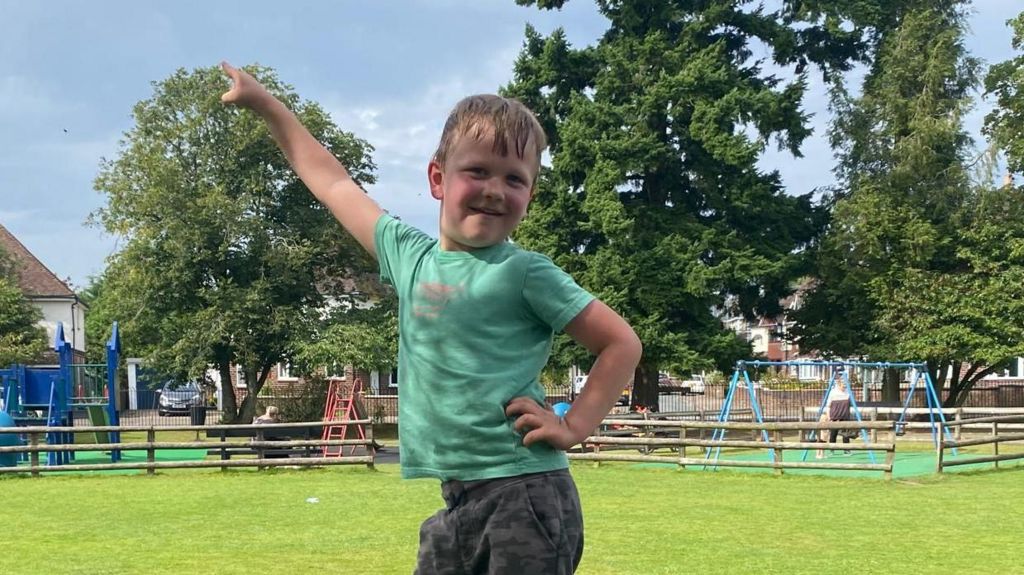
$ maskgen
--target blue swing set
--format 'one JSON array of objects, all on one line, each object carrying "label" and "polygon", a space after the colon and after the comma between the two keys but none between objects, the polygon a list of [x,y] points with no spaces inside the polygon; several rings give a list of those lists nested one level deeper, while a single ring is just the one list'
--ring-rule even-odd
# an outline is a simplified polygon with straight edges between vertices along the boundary
[{"label": "blue swing set", "polygon": [[[728,422],[737,390],[742,387],[746,390],[754,419],[757,423],[764,423],[764,417],[756,387],[749,374],[749,368],[773,367],[793,368],[810,367],[823,369],[830,374],[826,390],[817,411],[817,420],[827,408],[828,397],[836,385],[836,378],[840,377],[850,397],[850,412],[858,423],[864,421],[851,386],[849,375],[850,369],[881,369],[894,368],[910,370],[910,387],[899,417],[895,424],[898,431],[905,428],[908,410],[918,386],[922,386],[925,394],[929,417],[933,444],[938,448],[944,432],[947,439],[953,439],[929,373],[925,363],[821,361],[771,361],[749,360],[737,362],[717,421],[721,423]],[[711,466],[720,458],[721,446],[705,450],[705,461]],[[712,441],[724,441],[727,430],[723,428],[715,428],[712,435]],[[865,444],[869,443],[868,431],[861,426],[858,433]],[[767,430],[761,430],[762,440],[766,443],[770,442]],[[868,450],[872,463],[876,462],[874,451]],[[816,434],[812,431],[809,441],[816,440]],[[769,449],[769,455],[774,463],[774,451]],[[807,457],[806,449],[803,453],[803,460]]]}]

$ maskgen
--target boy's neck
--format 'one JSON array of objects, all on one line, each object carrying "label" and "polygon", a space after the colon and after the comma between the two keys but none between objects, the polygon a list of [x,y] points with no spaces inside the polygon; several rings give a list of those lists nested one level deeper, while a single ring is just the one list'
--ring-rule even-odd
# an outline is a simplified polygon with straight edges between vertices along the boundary
[{"label": "boy's neck", "polygon": [[469,246],[462,244],[457,241],[442,235],[440,236],[438,246],[441,251],[450,252],[473,252],[487,249],[504,243],[508,241],[507,239],[497,243],[478,247]]}]

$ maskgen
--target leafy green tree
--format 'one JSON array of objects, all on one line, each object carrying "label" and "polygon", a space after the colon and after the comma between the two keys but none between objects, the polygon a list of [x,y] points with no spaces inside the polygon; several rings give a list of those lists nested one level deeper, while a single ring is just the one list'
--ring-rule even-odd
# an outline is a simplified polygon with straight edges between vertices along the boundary
[{"label": "leafy green tree", "polygon": [[388,371],[397,366],[398,339],[397,300],[392,292],[366,307],[352,306],[340,307],[317,333],[309,341],[299,345],[297,357],[305,372],[310,372],[329,366],[352,366],[358,369]]},{"label": "leafy green tree", "polygon": [[[507,93],[522,100],[537,112],[551,139],[552,167],[544,171],[529,214],[515,239],[551,257],[631,322],[644,344],[644,356],[634,376],[633,403],[657,408],[659,370],[729,369],[734,361],[750,354],[749,345],[721,325],[722,312],[775,315],[795,278],[808,271],[802,252],[819,233],[826,215],[813,207],[810,195],[786,195],[777,172],[758,169],[758,157],[772,141],[797,156],[810,128],[801,104],[806,88],[806,67],[815,64],[829,77],[842,73],[869,44],[867,33],[832,2],[785,2],[774,12],[759,3],[718,0],[705,2],[600,0],[598,6],[610,26],[596,45],[574,50],[559,29],[546,38],[530,27]],[[554,367],[586,362],[583,351],[559,339]],[[518,0],[518,4],[560,9],[564,0]],[[768,69],[770,65],[789,69],[795,77],[786,82]],[[844,7],[879,6],[874,2],[853,2]]]},{"label": "leafy green tree", "polygon": [[29,302],[17,284],[14,265],[10,258],[4,251],[0,249],[0,368],[15,363],[32,363],[41,357],[47,348],[46,333],[45,329],[37,324],[43,317],[41,311]]},{"label": "leafy green tree", "polygon": [[[275,363],[291,361],[299,344],[313,333],[328,302],[343,295],[336,279],[360,271],[370,264],[365,254],[298,180],[270,137],[264,123],[254,115],[220,104],[229,83],[217,67],[190,71],[180,70],[154,86],[153,96],[133,107],[134,126],[126,135],[116,160],[104,162],[94,187],[106,196],[107,204],[93,216],[108,232],[124,238],[124,248],[111,258],[103,277],[97,306],[105,320],[119,319],[126,348],[162,373],[181,378],[200,378],[211,365],[218,370],[224,389],[225,421],[247,421],[254,415],[254,401]],[[254,66],[246,69],[296,113],[310,131],[347,165],[355,181],[372,182],[371,147],[365,142],[338,129],[319,105],[301,99],[268,68]],[[230,382],[235,365],[243,372],[248,394],[240,403]]]},{"label": "leafy green tree", "polygon": [[46,331],[37,322],[43,318],[41,312],[26,299],[18,286],[10,278],[0,276],[0,365],[5,367],[15,363],[32,363],[41,358],[47,348]]},{"label": "leafy green tree", "polygon": [[[971,91],[977,87],[980,63],[968,54],[963,42],[966,26],[965,1],[909,2],[897,25],[879,35],[879,50],[857,98],[836,89],[837,116],[831,139],[838,154],[840,183],[830,200],[834,203],[833,219],[817,253],[817,285],[796,317],[801,345],[846,357],[865,356],[881,360],[924,360],[947,405],[959,405],[977,381],[1023,351],[1018,266],[1009,246],[1022,231],[1010,190],[993,190],[990,176],[973,181],[969,167],[974,149],[962,121],[972,105]],[[883,393],[892,398],[897,393],[896,380],[888,379]]]},{"label": "leafy green tree", "polygon": [[1014,31],[1012,47],[1022,54],[1003,62],[992,66],[985,79],[985,90],[987,95],[994,95],[996,99],[996,107],[985,119],[985,133],[1005,155],[1010,173],[1024,174],[1024,11],[1015,18],[1007,22]]}]

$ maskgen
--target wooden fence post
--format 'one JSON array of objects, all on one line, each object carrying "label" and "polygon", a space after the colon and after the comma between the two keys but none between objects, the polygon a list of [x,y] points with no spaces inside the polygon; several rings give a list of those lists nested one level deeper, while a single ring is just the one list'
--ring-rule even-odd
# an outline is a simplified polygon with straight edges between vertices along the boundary
[{"label": "wooden fence post", "polygon": [[685,464],[681,463],[687,457],[685,441],[686,437],[686,427],[680,427],[679,430],[680,446],[679,444],[680,464],[680,468],[685,470]]},{"label": "wooden fence post", "polygon": [[[646,425],[644,426],[645,432],[643,433],[643,437],[648,438],[654,437],[653,426]],[[649,455],[651,451],[650,445],[645,444],[643,447],[642,452],[645,455]],[[650,419],[649,412],[645,411],[643,414],[643,421],[648,422]]]},{"label": "wooden fence post", "polygon": [[147,469],[147,475],[155,475],[155,467],[152,466],[155,464],[155,448],[152,446],[155,441],[155,428],[153,427],[147,430],[147,442],[150,444],[147,449],[147,462],[150,466]]},{"label": "wooden fence post", "polygon": [[[783,475],[783,468],[778,465],[782,463],[783,451],[780,447],[777,446],[772,448],[774,462],[776,466],[774,471],[776,475]],[[776,429],[773,434],[773,438],[776,443],[782,443],[782,430]]]},{"label": "wooden fence post", "polygon": [[[30,454],[30,468],[31,476],[35,477],[39,477],[39,451],[33,450]],[[34,448],[39,446],[39,432],[31,432],[29,435],[29,445]]]},{"label": "wooden fence post", "polygon": [[955,415],[955,424],[957,428],[956,436],[955,437],[957,441],[962,439],[963,422],[962,413],[962,408],[957,408]]},{"label": "wooden fence post", "polygon": [[[992,422],[992,433],[994,441],[993,442],[993,455],[998,457],[999,453],[998,430],[998,422]],[[993,462],[994,468],[999,469],[999,461],[997,460]]]},{"label": "wooden fence post", "polygon": [[895,445],[896,439],[895,428],[894,426],[886,433],[890,446],[886,452],[886,457],[885,462],[888,468],[884,473],[884,478],[887,480],[892,480],[893,476],[893,469],[895,457]]},{"label": "wooden fence post", "polygon": [[[368,454],[375,457],[376,453],[374,446],[373,429],[372,420],[371,423],[365,426],[366,434],[366,442],[367,440],[366,450]],[[371,470],[375,469],[374,460],[372,459],[366,466]]]},{"label": "wooden fence post", "polygon": [[[256,429],[256,434],[255,441],[261,443],[264,441],[264,436],[263,429]],[[261,460],[264,459],[264,448],[262,445],[258,445],[257,449],[256,447],[257,458]],[[264,469],[264,466],[258,466],[256,470],[261,471]],[[341,450],[345,449],[342,446]]]}]

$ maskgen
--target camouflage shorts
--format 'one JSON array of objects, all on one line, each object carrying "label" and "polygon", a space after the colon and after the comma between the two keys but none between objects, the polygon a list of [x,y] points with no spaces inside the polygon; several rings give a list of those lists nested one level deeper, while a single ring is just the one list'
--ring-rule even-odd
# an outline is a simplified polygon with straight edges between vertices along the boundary
[{"label": "camouflage shorts", "polygon": [[572,478],[567,469],[550,472],[471,482],[449,481],[442,484],[442,494],[447,506],[425,521],[421,526],[416,575],[572,574],[579,563],[583,549],[583,526],[579,496]]}]

